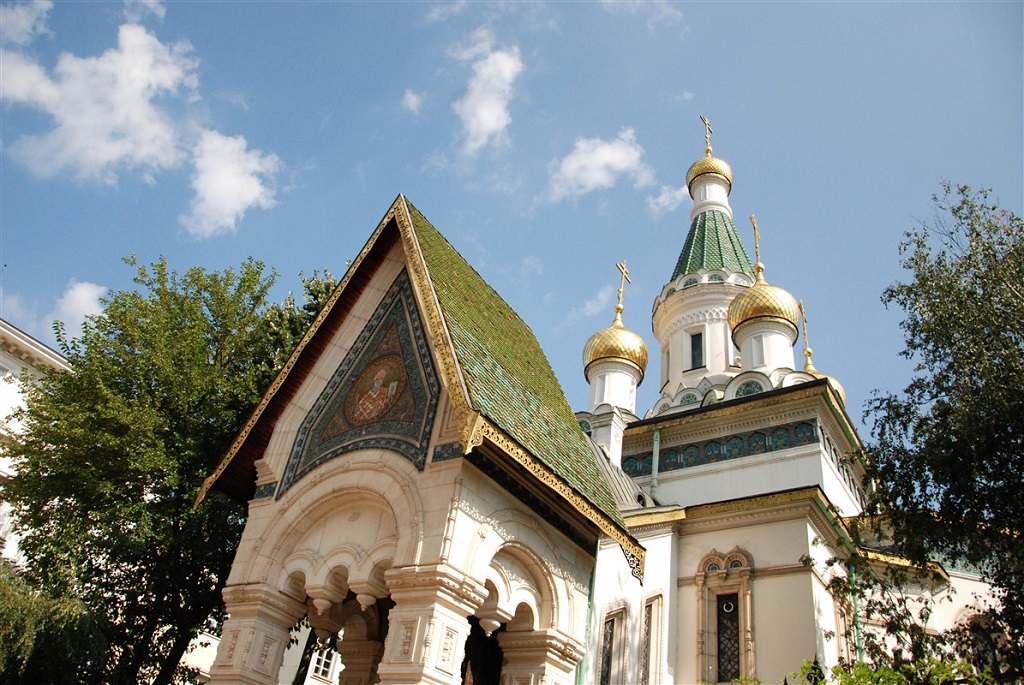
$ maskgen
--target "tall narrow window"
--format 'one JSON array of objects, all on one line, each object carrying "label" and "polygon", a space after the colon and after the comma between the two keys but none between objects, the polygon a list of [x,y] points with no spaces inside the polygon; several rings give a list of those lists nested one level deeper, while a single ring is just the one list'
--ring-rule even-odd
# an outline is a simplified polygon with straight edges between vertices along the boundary
[{"label": "tall narrow window", "polygon": [[645,604],[642,617],[639,660],[637,681],[641,685],[652,685],[657,682],[657,669],[652,667],[652,663],[656,663],[660,641],[660,633],[659,628],[661,619],[660,614],[661,596],[649,599]]},{"label": "tall narrow window", "polygon": [[703,339],[703,333],[699,332],[692,334],[690,337],[691,349],[691,368],[700,368],[705,366],[704,360]]},{"label": "tall narrow window", "polygon": [[600,675],[599,679],[600,685],[610,685],[612,672],[615,622],[615,617],[609,617],[604,621],[600,658]]},{"label": "tall narrow window", "polygon": [[754,632],[751,620],[753,560],[747,552],[739,548],[725,554],[713,550],[700,563],[695,579],[698,589],[698,623],[699,643],[704,646],[702,658],[698,660],[697,680],[713,683],[730,683],[742,678],[756,678],[754,654]]},{"label": "tall narrow window", "polygon": [[740,678],[740,654],[738,593],[717,595],[718,676],[718,682],[731,682]]},{"label": "tall narrow window", "polygon": [[622,634],[625,615],[624,611],[620,610],[606,616],[602,629],[599,676],[599,685],[615,685],[622,682],[622,648],[623,638]]}]

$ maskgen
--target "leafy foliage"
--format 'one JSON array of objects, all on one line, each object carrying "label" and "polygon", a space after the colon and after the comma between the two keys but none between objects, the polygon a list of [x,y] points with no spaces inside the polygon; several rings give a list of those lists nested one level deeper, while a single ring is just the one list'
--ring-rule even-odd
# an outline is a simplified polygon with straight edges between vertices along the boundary
[{"label": "leafy foliage", "polygon": [[796,680],[807,685],[817,685],[826,682],[836,685],[951,685],[955,683],[963,683],[969,685],[990,685],[995,682],[989,674],[975,672],[970,663],[960,660],[926,658],[917,661],[905,662],[894,666],[876,665],[861,662],[836,666],[826,672],[818,666],[817,661],[804,663]]},{"label": "leafy foliage", "polygon": [[[27,561],[26,578],[46,594],[77,597],[101,625],[109,647],[80,682],[108,683],[171,682],[186,646],[206,620],[222,611],[220,594],[244,523],[244,507],[214,495],[192,510],[202,480],[214,469],[290,349],[295,333],[306,328],[320,299],[306,299],[307,308],[269,304],[268,295],[276,276],[251,259],[235,269],[212,273],[197,267],[178,275],[163,259],[145,268],[132,259],[125,260],[135,269],[136,290],[114,292],[104,300],[104,313],[87,321],[80,339],[68,340],[59,329],[62,349],[73,371],[48,373],[39,383],[26,385],[26,408],[20,415],[26,430],[13,451],[17,474],[2,485],[2,497],[13,504]],[[318,298],[334,284],[328,275],[305,280]],[[276,335],[273,324],[284,326],[290,335]]]},{"label": "leafy foliage", "polygon": [[976,569],[996,588],[1001,606],[992,608],[992,617],[1007,634],[1002,653],[1015,674],[1024,672],[1024,500],[1021,496],[1024,470],[1024,227],[1021,217],[990,204],[987,191],[945,184],[936,204],[942,214],[934,222],[911,229],[901,247],[902,263],[913,279],[892,285],[884,292],[883,301],[904,311],[905,356],[916,361],[914,378],[901,394],[878,394],[869,404],[868,415],[873,418],[870,477],[876,488],[875,504],[890,526],[896,551],[920,565],[937,555],[946,565]]},{"label": "leafy foliage", "polygon": [[73,597],[54,599],[34,591],[7,561],[0,561],[0,680],[11,685],[47,683],[78,683],[102,658],[105,651],[106,638],[98,624],[81,601]]}]

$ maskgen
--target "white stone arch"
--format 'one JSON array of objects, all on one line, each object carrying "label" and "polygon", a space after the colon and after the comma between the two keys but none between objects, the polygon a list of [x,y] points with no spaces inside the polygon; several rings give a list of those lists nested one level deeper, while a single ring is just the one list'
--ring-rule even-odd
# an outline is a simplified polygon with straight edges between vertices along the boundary
[{"label": "white stone arch", "polygon": [[[382,573],[392,566],[417,563],[423,539],[423,504],[411,480],[419,473],[405,457],[380,449],[356,451],[325,463],[294,485],[276,504],[277,510],[257,533],[257,547],[267,552],[250,555],[240,573],[242,582],[272,582],[282,591],[292,573],[302,571],[307,587],[322,587],[335,569],[346,568],[348,584],[368,585],[376,589],[370,593],[381,596],[386,593]],[[323,534],[329,529],[333,538],[324,540]],[[354,516],[364,523],[357,526]]]},{"label": "white stone arch", "polygon": [[489,591],[493,588],[498,597],[488,599],[480,610],[486,613],[487,607],[494,605],[503,623],[511,620],[520,604],[525,605],[532,611],[536,630],[556,629],[568,635],[575,634],[572,588],[570,584],[571,571],[564,562],[556,544],[542,529],[539,520],[515,509],[506,509],[495,513],[481,526],[467,555],[467,567],[473,577],[484,578]]}]

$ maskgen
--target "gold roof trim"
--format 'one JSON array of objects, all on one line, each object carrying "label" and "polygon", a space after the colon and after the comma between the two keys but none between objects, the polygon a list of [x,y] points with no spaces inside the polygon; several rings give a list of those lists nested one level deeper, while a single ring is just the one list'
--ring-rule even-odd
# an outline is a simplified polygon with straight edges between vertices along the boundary
[{"label": "gold roof trim", "polygon": [[[461,440],[467,455],[474,444],[479,444],[480,413],[472,408],[469,397],[469,392],[456,359],[455,349],[435,291],[429,277],[424,257],[414,231],[413,223],[404,196],[399,195],[389,212],[395,216],[404,249],[416,299],[425,320],[426,327],[435,351],[445,350],[444,354],[435,354],[440,376],[447,392]],[[396,211],[400,203],[403,211]]]},{"label": "gold roof trim", "polygon": [[[481,416],[474,437],[478,439],[473,443],[474,447],[482,444],[484,438],[510,456],[541,482],[562,497],[580,513],[596,524],[601,531],[621,547],[631,569],[631,574],[642,582],[646,551],[635,538],[567,483],[557,474],[526,450],[503,430],[487,418]],[[471,448],[467,446],[467,454]]]}]

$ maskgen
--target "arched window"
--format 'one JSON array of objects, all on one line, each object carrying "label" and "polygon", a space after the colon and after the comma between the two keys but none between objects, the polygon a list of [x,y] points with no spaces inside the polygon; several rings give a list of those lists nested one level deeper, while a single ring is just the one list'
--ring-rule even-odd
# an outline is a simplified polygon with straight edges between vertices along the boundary
[{"label": "arched window", "polygon": [[724,683],[746,678],[755,679],[754,644],[751,617],[752,598],[751,585],[753,562],[748,552],[735,547],[730,553],[723,554],[714,550],[701,561],[696,578],[698,597],[698,642],[697,647],[698,665],[697,682]]}]

